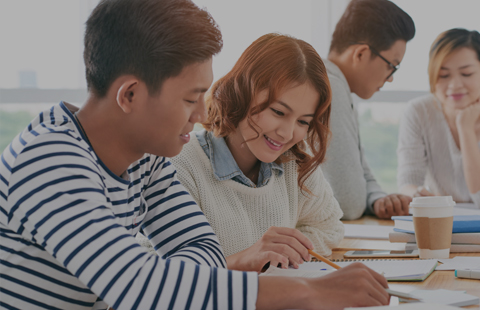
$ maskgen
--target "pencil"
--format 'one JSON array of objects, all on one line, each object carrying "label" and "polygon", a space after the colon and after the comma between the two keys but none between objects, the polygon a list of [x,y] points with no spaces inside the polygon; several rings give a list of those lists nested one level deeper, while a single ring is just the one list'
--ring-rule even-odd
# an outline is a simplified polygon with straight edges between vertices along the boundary
[{"label": "pencil", "polygon": [[312,250],[308,249],[309,254],[313,256],[319,260],[335,268],[336,269],[340,269],[341,267],[327,259],[320,255],[316,253]]}]

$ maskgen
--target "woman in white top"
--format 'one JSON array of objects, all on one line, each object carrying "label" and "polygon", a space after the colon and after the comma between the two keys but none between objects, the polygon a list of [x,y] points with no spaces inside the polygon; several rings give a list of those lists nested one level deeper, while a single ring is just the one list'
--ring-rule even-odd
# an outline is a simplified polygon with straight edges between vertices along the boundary
[{"label": "woman in white top", "polygon": [[324,64],[312,46],[301,40],[279,34],[267,34],[254,41],[242,55],[232,70],[214,84],[207,97],[208,117],[203,124],[206,130],[191,134],[191,141],[173,161],[178,171],[178,177],[202,209],[218,237],[227,257],[228,269],[259,271],[266,264],[298,267],[303,261],[311,260],[307,249],[313,249],[324,255],[330,255],[332,250],[343,238],[344,229],[340,220],[342,212],[318,165],[324,160],[329,132],[328,124],[330,111],[331,91]]},{"label": "woman in white top", "polygon": [[409,105],[403,117],[400,128],[398,152],[398,185],[402,193],[413,196],[451,195],[456,202],[472,202],[480,209],[480,32],[461,29],[451,29],[440,34],[432,45],[428,70],[429,74],[431,94],[414,100]]}]

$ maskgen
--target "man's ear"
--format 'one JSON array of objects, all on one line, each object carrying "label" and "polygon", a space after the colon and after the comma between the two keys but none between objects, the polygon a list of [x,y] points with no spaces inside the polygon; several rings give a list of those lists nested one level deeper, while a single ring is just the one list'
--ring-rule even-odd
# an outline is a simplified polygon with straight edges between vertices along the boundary
[{"label": "man's ear", "polygon": [[357,45],[353,45],[354,49],[351,58],[352,56],[352,64],[355,66],[360,66],[364,64],[369,60],[371,56],[371,52],[369,46],[366,44],[355,44]]},{"label": "man's ear", "polygon": [[133,78],[129,78],[124,80],[118,89],[116,99],[118,106],[122,109],[124,113],[131,113],[133,106],[138,99],[143,96],[141,95],[142,90],[138,79]]}]

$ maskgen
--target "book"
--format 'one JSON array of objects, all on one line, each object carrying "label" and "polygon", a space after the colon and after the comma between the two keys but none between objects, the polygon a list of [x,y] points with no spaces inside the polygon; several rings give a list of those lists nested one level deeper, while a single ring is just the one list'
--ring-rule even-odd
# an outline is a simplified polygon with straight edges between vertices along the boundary
[{"label": "book", "polygon": [[[478,244],[466,244],[458,243],[456,244],[451,244],[450,251],[452,253],[469,253],[480,252],[480,245]],[[406,243],[405,248],[406,251],[411,250],[417,250],[418,248],[417,243],[415,242],[410,242]]]},{"label": "book", "polygon": [[[475,244],[480,245],[480,233],[452,233],[452,239],[451,244]],[[394,231],[394,232],[389,233],[389,241],[393,243],[399,243],[416,242],[415,235],[414,233],[398,232]]]},{"label": "book", "polygon": [[[452,233],[480,233],[480,215],[457,215],[453,217],[453,224]],[[407,232],[414,233],[413,216],[393,216],[391,220],[394,220],[394,231],[401,232]]]},{"label": "book", "polygon": [[[354,262],[361,262],[378,273],[383,273],[385,277],[388,281],[424,281],[435,269],[438,264],[437,260],[430,259],[420,260],[416,259],[412,260],[382,259],[352,259],[350,260],[331,260],[341,267],[345,267]],[[306,262],[299,266],[298,270],[303,272],[307,271],[315,273],[322,271],[334,270],[334,268],[323,262]]]}]

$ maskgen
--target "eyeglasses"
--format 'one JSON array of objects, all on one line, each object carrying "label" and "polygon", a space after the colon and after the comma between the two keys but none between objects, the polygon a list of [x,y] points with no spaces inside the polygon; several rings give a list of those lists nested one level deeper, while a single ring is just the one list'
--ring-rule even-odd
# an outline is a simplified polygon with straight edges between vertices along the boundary
[{"label": "eyeglasses", "polygon": [[[367,44],[369,47],[369,48],[375,55],[379,57],[388,64],[392,71],[387,77],[386,80],[387,80],[399,69],[400,65],[395,66],[389,61],[381,55],[380,54],[378,51],[371,46]],[[357,43],[355,42],[351,44],[365,44],[367,43]]]}]

